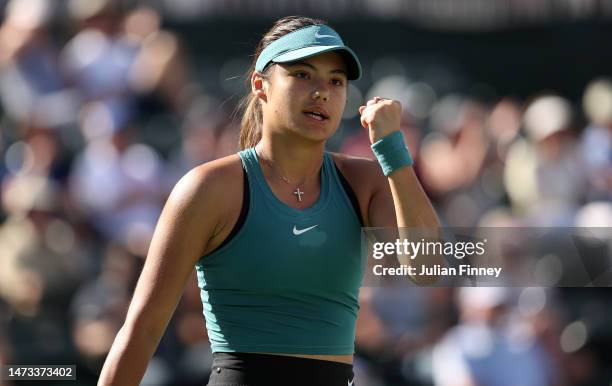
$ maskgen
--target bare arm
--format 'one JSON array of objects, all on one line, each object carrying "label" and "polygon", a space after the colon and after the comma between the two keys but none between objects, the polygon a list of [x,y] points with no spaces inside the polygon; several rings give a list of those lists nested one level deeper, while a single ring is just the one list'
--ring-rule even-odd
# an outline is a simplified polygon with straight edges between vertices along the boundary
[{"label": "bare arm", "polygon": [[[400,228],[400,238],[410,238],[409,233],[413,236],[417,234],[437,238],[440,225],[438,218],[414,171],[411,166],[403,166],[389,175],[387,178],[383,178],[379,167],[373,180],[376,186],[368,207],[368,215],[370,226],[379,227],[391,227],[396,226]],[[371,142],[374,143],[395,131],[400,130],[401,105],[397,101],[382,99],[377,97],[360,108],[361,122],[364,127],[368,129]],[[414,259],[409,258],[405,255],[398,255],[401,264],[418,267],[422,265],[431,266],[445,263],[441,256],[419,256]],[[437,279],[434,277],[411,277],[416,283],[430,283]]]},{"label": "bare arm", "polygon": [[416,176],[412,167],[403,167],[389,176],[386,182],[374,192],[368,210],[370,222],[375,227],[391,227],[397,225],[398,227],[427,228],[435,229],[439,227],[439,222],[434,209]]},{"label": "bare arm", "polygon": [[[404,166],[390,174],[384,183],[380,177],[380,173],[374,178],[376,186],[368,208],[370,223],[374,226],[393,226],[393,221],[390,217],[394,215],[397,227],[410,227],[433,228],[439,227],[439,222],[433,207],[424,191],[411,166]],[[392,133],[400,130],[401,105],[398,101],[375,97],[359,108],[361,116],[361,122],[364,128],[368,129],[370,141],[374,143]],[[389,193],[391,193],[394,211],[389,206],[391,202]]]},{"label": "bare arm", "polygon": [[99,386],[122,385],[138,385],[145,372],[148,363],[155,351],[181,296],[183,289],[196,261],[201,257],[215,229],[217,221],[213,199],[216,195],[210,191],[213,184],[209,173],[203,166],[191,171],[178,182],[167,201],[156,227],[143,270],[137,284],[124,324],[117,335],[104,364],[98,383]]}]

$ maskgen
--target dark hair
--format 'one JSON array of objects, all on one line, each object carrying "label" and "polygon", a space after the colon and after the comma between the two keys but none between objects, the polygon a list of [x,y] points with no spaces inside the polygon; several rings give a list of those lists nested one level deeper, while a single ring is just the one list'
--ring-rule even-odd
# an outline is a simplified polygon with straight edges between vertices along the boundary
[{"label": "dark hair", "polygon": [[[261,138],[262,128],[262,112],[259,99],[251,91],[250,81],[251,75],[255,69],[257,59],[263,50],[272,42],[287,34],[302,28],[312,25],[329,25],[324,20],[299,16],[288,16],[278,20],[267,33],[266,32],[256,47],[252,63],[246,75],[247,93],[240,102],[238,107],[243,113],[241,121],[239,139],[239,146],[241,150],[255,146]],[[268,75],[270,65],[264,71],[264,76]]]}]

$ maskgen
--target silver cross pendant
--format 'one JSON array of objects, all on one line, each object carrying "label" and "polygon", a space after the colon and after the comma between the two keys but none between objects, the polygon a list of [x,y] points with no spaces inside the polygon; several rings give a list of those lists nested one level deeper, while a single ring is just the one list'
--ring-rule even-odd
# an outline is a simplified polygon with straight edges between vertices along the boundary
[{"label": "silver cross pendant", "polygon": [[301,196],[305,193],[302,191],[300,191],[299,187],[292,193],[297,196],[299,202],[303,201],[302,200]]}]

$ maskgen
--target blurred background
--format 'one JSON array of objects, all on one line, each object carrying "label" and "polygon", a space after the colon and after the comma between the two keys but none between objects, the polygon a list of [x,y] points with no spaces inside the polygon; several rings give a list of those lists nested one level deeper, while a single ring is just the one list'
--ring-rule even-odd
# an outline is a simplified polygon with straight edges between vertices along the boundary
[{"label": "blurred background", "polygon": [[[107,351],[122,323],[160,211],[173,184],[193,166],[237,151],[238,127],[235,106],[246,90],[244,76],[256,43],[277,17],[295,14],[326,18],[361,58],[366,76],[349,86],[349,100],[341,126],[328,144],[329,149],[372,158],[367,135],[359,126],[357,107],[375,94],[397,99],[405,106],[402,123],[419,177],[445,225],[457,227],[612,227],[612,0],[307,0],[162,0],[140,1],[86,0],[0,0],[0,364],[77,364],[77,380],[69,385],[94,385]],[[612,292],[605,288],[423,288],[363,287],[357,334],[356,383],[361,386],[529,386],[612,385]],[[212,360],[194,274],[142,383],[149,385],[205,385]]]}]

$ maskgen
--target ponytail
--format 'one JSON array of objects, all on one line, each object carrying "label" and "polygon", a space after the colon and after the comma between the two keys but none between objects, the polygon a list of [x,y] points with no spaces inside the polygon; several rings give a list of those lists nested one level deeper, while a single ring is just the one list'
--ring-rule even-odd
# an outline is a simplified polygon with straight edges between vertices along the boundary
[{"label": "ponytail", "polygon": [[243,97],[240,103],[240,108],[245,111],[241,120],[239,138],[239,148],[242,150],[253,147],[260,141],[262,133],[262,116],[261,105],[256,95],[249,93]]}]

